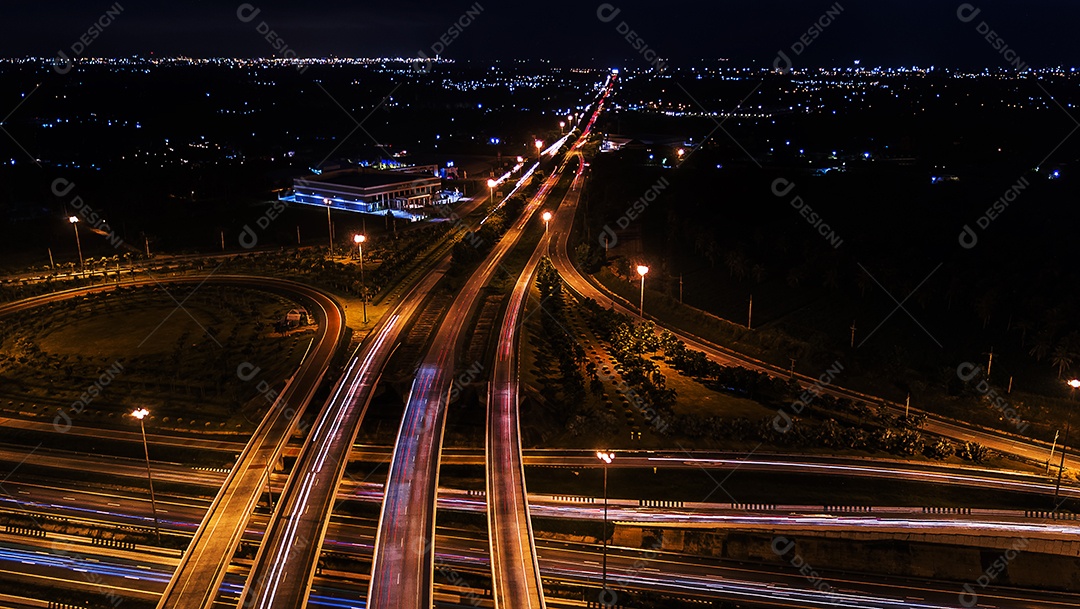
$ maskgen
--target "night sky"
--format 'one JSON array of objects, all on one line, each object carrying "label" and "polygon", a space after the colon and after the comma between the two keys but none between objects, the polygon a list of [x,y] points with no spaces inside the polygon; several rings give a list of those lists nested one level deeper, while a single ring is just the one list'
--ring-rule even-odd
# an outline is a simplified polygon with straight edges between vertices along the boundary
[{"label": "night sky", "polygon": [[[779,50],[787,50],[831,7],[844,7],[836,21],[794,62],[797,66],[848,65],[858,58],[865,65],[935,65],[961,67],[996,67],[1007,63],[976,30],[984,20],[1023,61],[1035,67],[1080,64],[1080,48],[1073,44],[1075,23],[1080,22],[1080,4],[1074,0],[1024,1],[982,0],[972,3],[983,11],[969,24],[956,17],[961,2],[950,0],[819,0],[728,2],[720,0],[672,2],[621,0],[611,3],[622,11],[610,24],[601,22],[596,13],[602,2],[570,0],[535,2],[480,0],[482,14],[450,46],[444,55],[453,59],[540,58],[586,65],[648,65],[616,30],[623,20],[659,55],[680,64],[701,59],[730,58],[741,65],[770,64]],[[91,45],[86,56],[163,55],[269,57],[274,51],[255,29],[264,20],[300,56],[414,56],[429,49],[475,1],[417,2],[402,0],[383,2],[326,0],[310,3],[259,0],[252,3],[262,11],[250,24],[237,19],[238,2],[155,2],[120,0],[123,12]],[[52,56],[71,47],[113,3],[101,0],[55,2],[43,0],[5,8],[0,56]]]}]

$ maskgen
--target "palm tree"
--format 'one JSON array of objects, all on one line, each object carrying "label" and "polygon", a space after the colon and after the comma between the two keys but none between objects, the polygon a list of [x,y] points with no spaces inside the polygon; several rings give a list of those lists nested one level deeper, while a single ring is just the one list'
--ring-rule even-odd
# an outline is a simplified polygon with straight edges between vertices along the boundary
[{"label": "palm tree", "polygon": [[759,264],[754,264],[751,269],[750,272],[755,282],[760,284],[764,281],[767,275],[766,269],[763,265]]},{"label": "palm tree", "polygon": [[1028,354],[1034,357],[1039,363],[1049,353],[1051,344],[1051,337],[1050,332],[1044,329],[1038,333],[1035,337],[1033,345]]},{"label": "palm tree", "polygon": [[1074,356],[1065,343],[1061,343],[1056,346],[1051,356],[1051,364],[1058,368],[1058,376],[1061,380],[1064,371],[1072,366]]},{"label": "palm tree", "polygon": [[747,272],[748,262],[744,254],[740,251],[729,251],[725,257],[725,263],[732,277],[740,281],[745,277]]}]

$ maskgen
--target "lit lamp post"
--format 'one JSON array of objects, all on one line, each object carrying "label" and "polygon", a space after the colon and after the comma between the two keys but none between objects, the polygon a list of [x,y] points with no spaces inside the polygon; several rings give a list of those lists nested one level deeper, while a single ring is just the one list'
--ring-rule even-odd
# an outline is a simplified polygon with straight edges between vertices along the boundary
[{"label": "lit lamp post", "polygon": [[149,484],[153,518],[154,518],[155,536],[159,545],[161,544],[159,526],[156,511],[156,501],[154,493],[150,463],[144,423],[144,418],[149,415],[149,411],[143,407],[132,412],[132,416],[139,420],[143,443]]},{"label": "lit lamp post", "polygon": [[603,544],[602,589],[599,600],[603,604],[608,605],[606,597],[608,592],[607,583],[607,540],[608,502],[607,481],[608,467],[612,462],[615,457],[615,453],[610,451],[598,451],[595,456],[603,462],[603,492],[604,496],[603,529]]},{"label": "lit lamp post", "polygon": [[566,123],[565,121],[560,121],[560,128],[562,133],[565,133]]},{"label": "lit lamp post", "polygon": [[549,223],[552,218],[551,212],[545,211],[542,216],[542,218],[545,224],[545,235],[547,232]]},{"label": "lit lamp post", "polygon": [[333,232],[331,218],[331,201],[328,197],[323,200],[327,207],[328,231],[328,240],[329,246],[328,255],[331,259],[333,256]]},{"label": "lit lamp post", "polygon": [[[1070,408],[1064,437],[1062,442],[1058,475],[1055,489],[1054,504],[1054,512],[1058,511],[1059,505],[1058,500],[1065,461],[1066,451],[1071,426],[1072,408]],[[1075,390],[1080,387],[1080,379],[1072,379],[1066,383],[1072,388],[1071,395],[1075,402]]]},{"label": "lit lamp post", "polygon": [[541,152],[543,148],[544,144],[541,140],[537,139],[535,142],[535,146],[537,151],[537,159],[539,162],[540,158]]},{"label": "lit lamp post", "polygon": [[494,188],[498,185],[497,181],[493,179],[489,179],[487,183],[489,187],[490,201],[493,205],[495,199],[494,192]]},{"label": "lit lamp post", "polygon": [[637,266],[637,271],[641,278],[641,298],[639,308],[639,316],[643,318],[644,287],[645,277],[649,271],[649,267],[644,265]]},{"label": "lit lamp post", "polygon": [[80,273],[84,273],[84,265],[83,256],[81,250],[81,244],[78,229],[79,218],[75,216],[70,216],[69,221],[73,226],[77,245],[80,267]]},{"label": "lit lamp post", "polygon": [[358,234],[354,236],[354,242],[357,243],[360,262],[361,278],[361,294],[363,306],[363,311],[364,323],[368,323],[368,319],[366,311],[366,284],[364,278],[364,270],[362,245],[366,240],[366,236]]}]

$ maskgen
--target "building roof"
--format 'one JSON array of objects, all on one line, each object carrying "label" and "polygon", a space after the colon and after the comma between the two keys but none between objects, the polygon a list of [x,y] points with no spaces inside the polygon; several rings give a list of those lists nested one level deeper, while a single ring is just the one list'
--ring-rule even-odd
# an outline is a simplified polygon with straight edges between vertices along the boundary
[{"label": "building roof", "polygon": [[364,172],[353,170],[331,172],[316,176],[309,176],[297,179],[295,183],[298,187],[309,186],[332,185],[347,186],[357,188],[374,188],[414,182],[424,180],[438,180],[438,178],[424,174],[411,174],[384,172]]}]

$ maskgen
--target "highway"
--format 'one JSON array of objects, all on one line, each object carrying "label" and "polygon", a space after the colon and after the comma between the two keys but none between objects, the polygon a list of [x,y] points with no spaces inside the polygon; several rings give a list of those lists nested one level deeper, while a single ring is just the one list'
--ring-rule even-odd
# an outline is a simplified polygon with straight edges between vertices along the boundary
[{"label": "highway", "polygon": [[[733,506],[715,503],[646,502],[624,499],[611,499],[608,506],[611,519],[619,522],[652,525],[677,525],[748,530],[764,529],[821,531],[838,530],[874,530],[881,533],[915,533],[933,535],[978,535],[986,537],[1012,538],[1020,533],[1030,538],[1072,542],[1080,538],[1080,521],[1051,519],[1035,512],[1012,509],[931,510],[909,506],[874,506],[856,510],[829,509],[819,505],[779,505]],[[129,491],[73,489],[48,485],[8,481],[4,487],[19,499],[5,499],[10,513],[26,514],[43,521],[44,517],[65,518],[72,522],[108,526],[151,526],[153,518],[148,500]],[[602,519],[602,503],[594,498],[533,494],[524,497],[531,514],[544,518],[598,521]],[[196,530],[207,508],[208,500],[163,494],[158,501],[158,515],[164,530],[187,534]],[[460,512],[485,513],[489,507],[485,498],[463,490],[439,488],[438,509]],[[343,484],[337,496],[338,502],[380,503],[384,493],[383,485],[373,482]],[[260,516],[249,521],[244,540],[258,540],[266,519]]]},{"label": "highway", "polygon": [[518,242],[526,226],[551,189],[560,180],[566,161],[542,185],[537,194],[472,274],[451,306],[416,374],[409,396],[393,455],[376,544],[368,606],[375,608],[429,608],[432,602],[434,513],[446,407],[456,361],[456,353],[463,329],[462,324],[471,318],[482,289],[491,281],[505,256]]},{"label": "highway", "polygon": [[[839,478],[871,478],[1043,495],[1054,495],[1055,477],[1042,474],[991,469],[982,467],[913,462],[891,459],[794,455],[758,453],[748,457],[744,454],[703,451],[628,451],[620,451],[620,458],[608,467],[615,469],[665,470],[700,469],[717,473],[738,471],[777,474],[833,476]],[[43,467],[56,472],[55,477],[77,478],[76,472],[87,472],[142,480],[146,476],[145,463],[140,459],[40,448],[27,456],[28,447],[0,444],[0,464]],[[195,467],[183,464],[152,461],[153,478],[157,480],[220,488],[229,470]],[[523,450],[524,466],[587,469],[598,467],[593,451],[554,449]],[[465,449],[443,450],[441,461],[447,465],[486,465],[486,453]],[[385,464],[391,456],[391,448],[365,446],[353,448],[350,461]],[[1061,488],[1061,497],[1080,498],[1080,488],[1065,483]],[[350,494],[357,486],[353,481],[343,480],[340,493]],[[271,485],[277,489],[274,482],[280,475],[272,474]],[[110,434],[110,430],[99,430],[97,434]],[[287,445],[285,454],[293,453]]]},{"label": "highway", "polygon": [[[665,592],[702,600],[729,599],[762,607],[939,608],[958,608],[962,584],[940,580],[865,576],[823,571],[815,582],[788,565],[741,563],[719,559],[699,559],[660,550],[646,550],[614,546],[609,549],[609,578],[620,590]],[[150,598],[165,585],[176,559],[165,556],[45,539],[19,539],[0,533],[0,538],[8,547],[0,551],[0,578],[9,581],[34,581],[74,587],[105,594],[114,593],[135,598]],[[595,585],[600,577],[598,546],[542,540],[538,542],[542,575],[546,580],[575,585]],[[474,533],[441,529],[437,537],[439,564],[458,572],[468,590],[471,573],[481,575],[489,569],[486,544]],[[1080,600],[1078,595],[991,586],[980,591],[980,607],[1029,609],[1076,607]],[[350,607],[358,605],[349,599],[363,586],[363,575],[336,573],[334,578],[316,578],[309,606]],[[328,549],[360,558],[370,555],[373,529],[370,525],[335,525],[327,541]],[[473,587],[473,596],[462,595],[459,606],[474,605],[476,600],[483,601],[483,591]],[[238,592],[237,578],[231,576],[223,586],[223,593],[230,596]],[[564,605],[549,598],[549,605]]]},{"label": "highway", "polygon": [[[316,341],[305,357],[300,369],[290,380],[252,436],[207,512],[160,600],[159,607],[174,609],[201,609],[213,602],[227,567],[245,531],[245,525],[265,486],[270,472],[279,458],[283,447],[296,427],[300,417],[293,415],[304,411],[325,377],[331,361],[344,335],[344,313],[334,300],[320,291],[289,281],[289,287],[314,305],[314,313],[320,328]],[[250,283],[278,285],[282,283],[272,280],[251,281]]]},{"label": "highway", "polygon": [[280,607],[304,607],[307,602],[322,543],[340,482],[348,462],[347,455],[355,439],[377,383],[402,334],[450,265],[447,258],[415,285],[390,313],[385,315],[354,355],[307,438],[271,520],[266,537],[260,548],[242,596],[242,606],[270,609]]},{"label": "highway", "polygon": [[[344,334],[344,313],[334,300],[321,291],[297,282],[269,278],[223,275],[144,280],[123,284],[122,288],[160,286],[165,284],[226,285],[247,287],[280,293],[309,303],[318,326],[317,334],[298,371],[288,380],[226,478],[225,484],[206,513],[160,602],[160,607],[204,607],[213,601],[225,571],[245,530],[245,524],[266,483],[269,473],[299,419],[296,413],[302,413],[321,383]],[[0,307],[0,316],[83,294],[114,291],[120,286],[104,285],[97,287],[64,291],[21,301]]]},{"label": "highway", "polygon": [[[150,446],[166,448],[194,448],[203,451],[213,451],[235,455],[240,453],[246,445],[246,442],[235,440],[239,434],[222,434],[224,439],[209,439],[205,435],[197,437],[164,433],[152,433],[149,429],[145,438]],[[73,437],[83,437],[123,441],[142,444],[142,435],[136,431],[90,427],[74,426],[65,433]],[[56,429],[52,421],[41,421],[12,418],[0,418],[0,427],[7,429],[16,429],[39,433],[55,433]]]},{"label": "highway", "polygon": [[[518,358],[520,331],[525,305],[538,264],[548,248],[550,232],[546,232],[517,279],[503,314],[488,392],[485,450],[488,526],[494,600],[496,609],[511,608],[544,609],[545,603],[532,528],[521,443],[519,412],[519,362]],[[586,141],[614,83],[614,76],[608,82],[586,127],[577,140],[576,145]],[[584,160],[581,156],[573,185],[579,185],[584,169]]]},{"label": "highway", "polygon": [[[599,519],[599,507],[528,494],[524,474],[525,464],[596,467],[591,455],[522,454],[518,417],[518,328],[535,265],[548,244],[546,236],[517,280],[498,333],[498,345],[489,389],[487,443],[483,461],[488,470],[486,499],[464,496],[438,487],[442,431],[464,323],[472,318],[480,295],[562,174],[565,164],[555,171],[456,297],[413,381],[385,486],[342,481],[348,455],[381,372],[409,323],[449,266],[446,260],[425,276],[359,346],[304,443],[293,474],[289,476],[246,585],[225,579],[240,540],[258,538],[263,517],[250,517],[299,418],[283,414],[302,411],[320,385],[344,331],[342,313],[329,297],[302,284],[252,277],[213,277],[208,283],[238,285],[281,292],[313,303],[320,331],[310,351],[248,443],[156,436],[152,444],[243,451],[228,475],[210,472],[187,477],[170,464],[154,465],[168,481],[224,481],[170,579],[168,557],[118,564],[116,550],[92,567],[65,557],[28,557],[4,541],[0,563],[19,561],[28,569],[0,567],[0,575],[38,582],[64,578],[59,573],[98,573],[112,590],[144,600],[160,599],[158,607],[211,607],[222,592],[240,595],[240,606],[354,606],[357,602],[312,594],[316,566],[322,549],[369,545],[373,566],[366,607],[431,607],[434,603],[435,508],[488,512],[490,558],[455,540],[440,548],[438,560],[465,570],[489,565],[496,607],[545,607],[542,579],[595,584],[600,580],[594,550],[573,550],[542,543],[538,558],[530,520],[532,512],[550,518]],[[882,579],[830,580],[828,590],[817,589],[802,577],[762,567],[757,575],[733,577],[727,567],[654,557],[646,569],[633,549],[620,548],[612,562],[615,587],[735,600],[770,607],[958,607],[955,589],[881,583]],[[812,506],[774,506],[775,514],[733,513],[717,506],[648,508],[624,500],[612,502],[611,519],[627,522],[761,530],[920,532],[1071,540],[1080,532],[1076,522],[1033,522],[1016,514],[990,513],[944,517],[892,508],[870,515],[822,515]],[[871,463],[670,454],[620,457],[617,467],[701,468],[897,478],[1048,494],[1055,485],[1046,476],[997,474]],[[567,242],[581,190],[582,166],[550,230],[558,239],[553,262],[573,291],[634,317],[635,310],[581,277],[570,261]],[[97,499],[73,499],[69,490],[12,483],[28,499],[15,501],[20,507],[83,510],[87,517],[118,518],[123,514],[114,494],[96,492]],[[932,417],[923,428],[930,433],[970,441],[1035,461],[1045,457],[1049,446]],[[383,499],[378,526],[363,542],[347,541],[357,530],[331,520],[336,501]],[[1074,607],[1076,598],[988,590],[980,607]],[[675,331],[678,337],[720,363],[742,365],[786,377],[788,372]],[[165,529],[190,530],[206,502],[164,500]],[[0,307],[1,314],[83,293],[111,290],[121,286],[108,285],[30,299]],[[30,457],[36,463],[75,468],[79,459],[57,453],[53,462],[46,453]],[[880,403],[881,399],[831,387],[833,395]],[[138,464],[118,462],[111,473],[137,476]],[[13,425],[40,431],[49,424],[11,420]],[[453,455],[454,462],[480,463],[479,455]],[[138,442],[137,433],[120,432],[115,438]],[[169,282],[202,283],[207,277],[186,277]],[[1063,496],[1080,496],[1080,488],[1062,487]],[[17,455],[0,445],[0,460]],[[158,283],[149,280],[123,284],[123,288]],[[146,501],[135,510],[146,523]],[[798,377],[805,386],[817,379]],[[1070,455],[1066,467],[1078,465]]]},{"label": "highway", "polygon": [[[347,456],[361,424],[382,371],[409,325],[449,266],[448,257],[411,286],[393,309],[383,317],[354,353],[305,441],[270,521],[265,539],[259,550],[242,594],[244,604],[262,607],[304,606],[309,596],[311,579],[317,566],[322,542],[341,480],[348,462]],[[473,199],[459,209],[466,215],[482,203],[482,199]]]},{"label": "highway", "polygon": [[[612,580],[621,589],[665,589],[700,598],[758,599],[765,606],[785,606],[789,599],[811,595],[817,600],[801,599],[805,606],[824,607],[835,606],[828,596],[814,592],[797,574],[778,572],[775,567],[734,568],[711,559],[696,559],[616,548],[610,565]],[[813,529],[862,530],[864,526],[900,529],[965,529],[964,520],[979,521],[967,530],[1006,537],[1076,539],[1077,522],[1038,522],[987,515],[969,517],[901,516],[903,510],[892,509],[885,513],[870,515],[814,515],[809,512],[805,517],[776,513],[765,516],[731,516],[714,518],[713,527],[719,520],[729,520],[733,528],[758,528],[765,532],[807,526]],[[171,559],[151,549],[132,554],[126,571],[111,570],[117,550],[94,547],[71,551],[73,556],[60,556],[61,565],[41,577],[86,583],[84,573],[101,573],[111,590],[150,595],[164,585],[169,570],[162,570],[155,578],[145,571],[156,561],[167,562]],[[593,584],[598,580],[596,548],[569,548],[564,544],[540,541],[540,564],[544,579]],[[958,606],[948,603],[949,582],[883,583],[878,578],[829,576],[828,583],[846,593],[899,599],[912,598],[929,599],[931,592],[944,601],[939,606]],[[462,572],[488,568],[486,543],[473,537],[447,541],[440,534],[438,561]],[[326,550],[364,555],[370,552],[374,529],[371,525],[349,524],[353,519],[340,519],[329,528]],[[985,607],[1064,607],[1075,601],[1026,591],[997,591],[983,597]],[[662,509],[640,510],[620,501],[612,511],[613,520],[650,521],[644,514],[653,513],[657,522],[678,520],[708,521],[698,510]],[[599,518],[598,506],[529,500],[541,508],[538,515],[549,516],[560,511],[581,518]],[[38,577],[37,572],[22,565],[54,560],[33,552],[0,557],[17,565],[0,569],[3,577]],[[443,508],[471,502],[473,510],[484,511],[485,501],[462,493],[446,492],[439,502]],[[149,518],[149,507],[144,500],[132,503],[102,496],[106,509],[141,510],[144,524]],[[316,595],[309,599],[312,606],[348,606],[348,597]],[[376,485],[362,485],[374,503],[382,495]],[[40,541],[53,555],[61,546],[53,539]],[[78,506],[92,504],[83,495],[68,496]],[[164,523],[166,530],[184,530],[174,519]],[[39,488],[28,488],[27,496],[39,497]],[[258,539],[259,521],[248,538]],[[238,587],[225,583],[224,592],[236,592]],[[897,606],[866,601],[868,607]],[[770,590],[779,593],[768,597],[773,604],[764,604]],[[21,496],[23,486],[11,488]],[[777,512],[796,506],[777,506]],[[196,509],[192,521],[201,513]],[[988,523],[1000,522],[991,529]]]},{"label": "highway", "polygon": [[518,356],[521,319],[534,274],[548,241],[547,233],[536,248],[514,285],[498,331],[498,341],[488,393],[485,452],[489,545],[491,558],[493,595],[496,609],[522,608],[543,609],[545,605],[532,527],[521,446],[519,414],[519,363]]},{"label": "highway", "polygon": [[460,291],[439,327],[431,346],[420,365],[411,388],[394,450],[376,544],[368,607],[401,609],[411,607],[429,609],[432,603],[433,541],[435,500],[445,413],[456,362],[456,353],[463,326],[471,318],[480,294],[499,268],[503,258],[519,240],[527,224],[550,190],[561,178],[561,171],[555,171],[543,184],[538,193],[485,258]]}]

